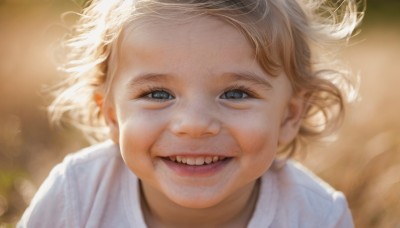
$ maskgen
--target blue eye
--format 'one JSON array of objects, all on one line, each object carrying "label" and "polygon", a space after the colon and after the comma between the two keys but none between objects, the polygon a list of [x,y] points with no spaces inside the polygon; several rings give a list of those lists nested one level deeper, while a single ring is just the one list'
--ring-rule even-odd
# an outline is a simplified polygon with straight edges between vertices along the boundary
[{"label": "blue eye", "polygon": [[145,95],[144,97],[150,99],[161,101],[166,100],[170,100],[175,98],[172,95],[166,91],[162,90],[157,90],[152,92],[151,92]]},{"label": "blue eye", "polygon": [[220,98],[225,99],[242,99],[249,98],[249,94],[243,91],[238,89],[234,89],[223,93],[220,97]]}]

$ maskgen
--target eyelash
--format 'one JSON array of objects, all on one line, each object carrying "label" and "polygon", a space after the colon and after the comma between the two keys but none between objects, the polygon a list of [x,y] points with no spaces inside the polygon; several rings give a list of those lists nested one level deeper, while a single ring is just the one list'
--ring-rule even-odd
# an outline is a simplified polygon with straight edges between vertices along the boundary
[{"label": "eyelash", "polygon": [[256,93],[248,87],[241,85],[235,85],[228,88],[222,93],[220,97],[228,92],[233,91],[239,91],[244,93],[248,96],[242,99],[256,98]]},{"label": "eyelash", "polygon": [[162,92],[166,93],[174,99],[175,97],[172,95],[173,94],[164,88],[156,87],[148,87],[148,88],[141,90],[138,97],[140,98],[152,100],[158,101],[162,102],[161,101],[169,100],[168,99],[158,98],[153,98],[147,96],[149,96],[153,93],[158,92]]}]

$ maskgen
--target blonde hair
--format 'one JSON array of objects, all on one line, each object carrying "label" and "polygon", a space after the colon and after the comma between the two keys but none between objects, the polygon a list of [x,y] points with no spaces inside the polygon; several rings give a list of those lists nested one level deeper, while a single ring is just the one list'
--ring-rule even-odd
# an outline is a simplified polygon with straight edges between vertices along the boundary
[{"label": "blonde hair", "polygon": [[174,15],[183,14],[191,16],[210,15],[226,21],[239,29],[253,46],[257,61],[269,75],[277,76],[282,70],[290,80],[295,93],[306,91],[308,107],[305,112],[298,136],[283,150],[290,157],[307,138],[318,138],[329,135],[337,128],[344,114],[344,105],[349,95],[354,95],[354,89],[347,77],[347,73],[330,66],[324,66],[313,48],[322,48],[349,38],[362,18],[362,12],[357,11],[359,7],[356,0],[343,0],[335,2],[322,0],[185,0],[92,0],[83,11],[71,37],[64,44],[68,51],[63,69],[68,77],[55,89],[55,98],[49,109],[52,122],[59,122],[66,114],[69,120],[85,132],[92,139],[104,139],[107,128],[95,97],[96,92],[100,90],[107,91],[113,76],[112,64],[109,64],[116,46],[119,35],[127,24],[146,17],[170,18]]}]

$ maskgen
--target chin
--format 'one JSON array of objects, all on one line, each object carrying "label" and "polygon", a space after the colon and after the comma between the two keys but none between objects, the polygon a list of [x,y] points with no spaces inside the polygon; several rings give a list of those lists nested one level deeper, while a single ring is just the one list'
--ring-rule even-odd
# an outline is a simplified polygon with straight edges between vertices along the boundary
[{"label": "chin", "polygon": [[[181,192],[177,193],[178,192],[174,192],[171,194],[166,194],[169,199],[169,200],[178,205],[182,207],[193,209],[201,209],[210,208],[215,206],[222,202],[224,198],[220,191],[210,190],[206,190],[198,189],[197,191],[187,192],[187,194]],[[220,193],[218,195],[214,194],[216,193]]]},{"label": "chin", "polygon": [[180,198],[181,199],[170,199],[176,204],[182,207],[190,209],[204,209],[213,207],[219,204],[220,202],[219,200],[215,200],[205,199],[205,200],[197,198],[188,199],[184,199]]}]

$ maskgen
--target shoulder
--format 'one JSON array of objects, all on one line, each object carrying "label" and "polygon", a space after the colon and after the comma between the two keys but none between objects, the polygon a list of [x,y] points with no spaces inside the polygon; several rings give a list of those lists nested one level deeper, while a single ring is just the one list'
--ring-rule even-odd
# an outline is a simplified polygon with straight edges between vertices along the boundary
[{"label": "shoulder", "polygon": [[87,147],[78,151],[78,152],[73,153],[66,156],[61,164],[65,168],[72,168],[76,166],[84,165],[88,165],[92,164],[105,162],[108,160],[113,159],[120,158],[119,147],[111,141],[105,141],[105,142]]},{"label": "shoulder", "polygon": [[75,193],[82,193],[82,191],[86,191],[93,190],[90,186],[94,185],[98,182],[106,180],[108,175],[114,173],[123,167],[123,161],[119,152],[119,146],[110,141],[107,141],[102,143],[87,147],[77,152],[67,155],[62,162],[54,167],[47,179],[53,180],[57,183],[64,185],[71,191],[75,190]]},{"label": "shoulder", "polygon": [[77,152],[67,155],[62,162],[53,168],[49,177],[54,176],[65,185],[71,185],[70,190],[77,194],[83,194],[83,191],[88,192],[92,190],[98,190],[98,188],[92,189],[91,186],[96,186],[101,182],[106,181],[109,176],[119,172],[123,167],[123,161],[119,152],[119,147],[111,141],[107,141],[102,143],[87,147]]},{"label": "shoulder", "polygon": [[83,149],[75,153],[69,155],[59,164],[54,167],[35,195],[20,221],[17,227],[77,227],[81,222],[83,214],[90,212],[83,205],[88,205],[88,209],[93,203],[99,193],[108,191],[109,187],[101,185],[102,182],[112,182],[111,178],[122,166],[123,162],[117,146],[110,141]]},{"label": "shoulder", "polygon": [[293,189],[300,190],[305,193],[311,194],[321,198],[322,199],[331,199],[333,195],[339,193],[332,187],[327,183],[321,179],[312,172],[298,162],[292,160],[288,160],[282,167],[273,167],[272,169],[275,174],[278,178],[279,186],[288,189],[288,190]]},{"label": "shoulder", "polygon": [[276,184],[279,197],[278,209],[276,215],[281,218],[286,217],[288,221],[292,221],[298,224],[307,224],[306,227],[353,227],[350,213],[345,196],[341,192],[337,191],[302,165],[294,161],[289,160],[283,167],[278,168],[272,167],[271,172]]}]

